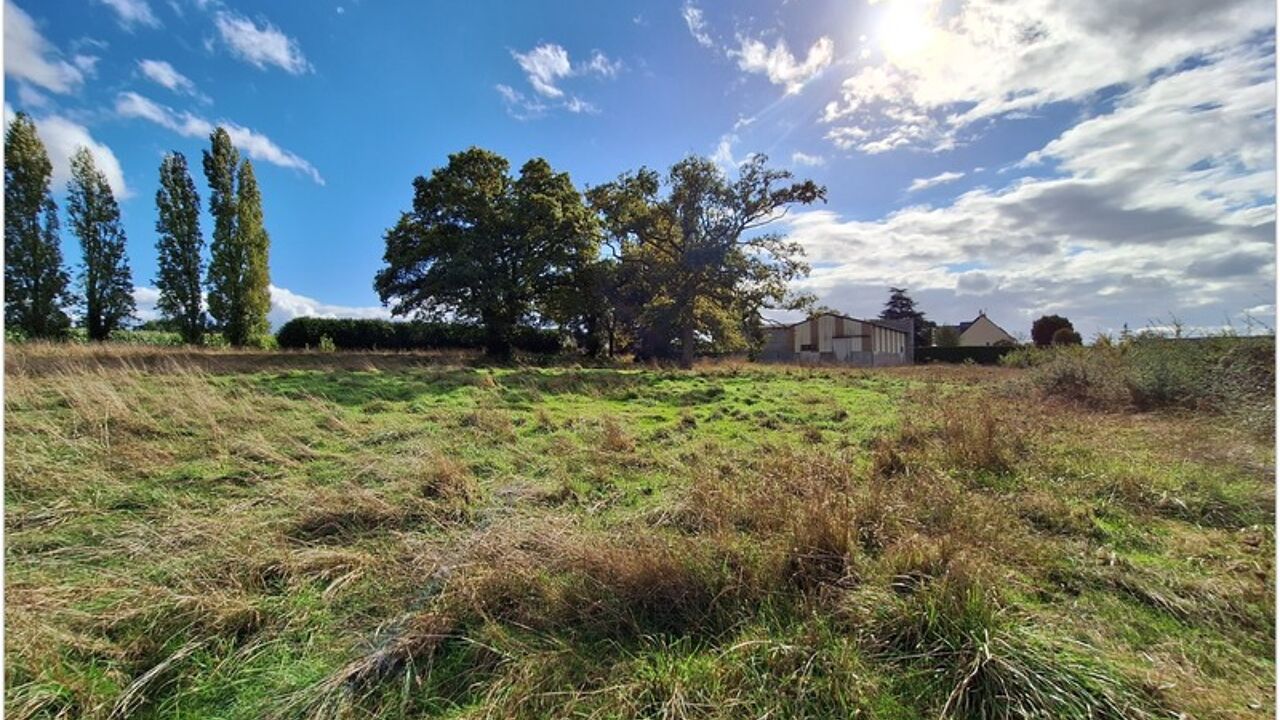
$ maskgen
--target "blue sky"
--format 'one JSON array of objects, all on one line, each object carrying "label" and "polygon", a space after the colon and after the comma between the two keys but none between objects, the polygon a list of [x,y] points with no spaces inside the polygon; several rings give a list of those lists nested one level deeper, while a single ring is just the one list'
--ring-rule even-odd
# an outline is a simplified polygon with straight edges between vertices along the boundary
[{"label": "blue sky", "polygon": [[[165,150],[183,151],[196,169],[212,123],[227,124],[258,170],[272,243],[273,321],[300,314],[381,315],[370,281],[380,265],[383,232],[409,204],[411,179],[443,163],[448,153],[478,144],[520,162],[541,155],[584,187],[640,166],[665,167],[689,152],[712,155],[728,169],[754,151],[829,187],[829,203],[793,213],[778,227],[805,245],[815,270],[802,287],[855,316],[876,314],[890,284],[909,286],[930,318],[947,323],[970,319],[980,308],[1017,335],[1044,311],[1069,315],[1086,334],[1178,318],[1192,326],[1215,327],[1248,315],[1275,325],[1275,8],[1270,2],[1163,2],[938,0],[760,3],[391,3],[372,0],[261,4],[211,0],[5,0],[5,109],[33,114],[63,180],[67,154],[88,143],[120,192],[140,305],[146,315],[153,292],[156,171]],[[66,237],[67,258],[79,255],[72,238]]]}]

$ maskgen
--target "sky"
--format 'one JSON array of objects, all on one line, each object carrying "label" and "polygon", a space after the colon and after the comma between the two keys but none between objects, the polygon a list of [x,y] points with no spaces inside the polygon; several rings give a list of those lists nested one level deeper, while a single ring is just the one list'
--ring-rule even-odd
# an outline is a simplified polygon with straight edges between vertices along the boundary
[{"label": "sky", "polygon": [[[906,287],[930,320],[956,324],[983,311],[1015,336],[1026,337],[1036,316],[1067,315],[1084,335],[1180,323],[1194,330],[1275,326],[1275,4],[1269,0],[864,0],[785,2],[399,2],[364,0],[252,3],[245,0],[4,0],[4,114],[32,114],[53,160],[56,197],[62,206],[70,154],[88,145],[120,199],[141,318],[155,317],[155,192],[163,153],[182,151],[196,173],[212,126],[223,125],[257,170],[271,242],[272,323],[300,315],[386,317],[371,284],[384,252],[383,233],[411,203],[411,181],[475,144],[520,163],[541,156],[585,189],[642,166],[663,169],[690,153],[711,156],[727,171],[754,153],[828,188],[827,203],[794,209],[773,228],[802,243],[813,272],[795,287],[852,316],[877,315],[891,286]],[[79,248],[64,229],[64,255],[74,266]]]}]

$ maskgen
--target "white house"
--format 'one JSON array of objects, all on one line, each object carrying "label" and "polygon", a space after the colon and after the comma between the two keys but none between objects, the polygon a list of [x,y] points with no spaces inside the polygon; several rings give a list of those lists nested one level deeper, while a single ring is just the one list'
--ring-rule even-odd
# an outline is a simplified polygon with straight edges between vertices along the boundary
[{"label": "white house", "polygon": [[974,320],[953,326],[939,326],[939,330],[946,328],[955,332],[958,339],[957,345],[961,347],[988,346],[1011,344],[1017,344],[1015,338],[989,319],[983,311]]}]

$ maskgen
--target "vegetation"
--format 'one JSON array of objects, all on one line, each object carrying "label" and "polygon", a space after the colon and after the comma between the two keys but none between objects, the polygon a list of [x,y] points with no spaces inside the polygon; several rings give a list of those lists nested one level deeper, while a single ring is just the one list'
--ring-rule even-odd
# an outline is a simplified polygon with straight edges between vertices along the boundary
[{"label": "vegetation", "polygon": [[92,154],[86,147],[80,147],[71,158],[72,179],[68,184],[68,211],[72,232],[79,240],[83,255],[83,264],[80,276],[83,306],[83,324],[91,341],[103,341],[132,317],[135,307],[132,276],[125,253],[126,237],[122,226],[118,204],[104,174],[95,167]]},{"label": "vegetation", "polygon": [[[475,366],[464,357],[364,352],[273,353],[28,343],[6,350],[6,710],[10,717],[364,717],[872,717],[1232,718],[1266,716],[1274,693],[1274,451],[1269,438],[1198,405],[1141,414],[1062,401],[1044,391],[1046,367],[1094,348],[1053,348],[1031,369],[929,366],[871,371],[719,364],[683,371],[627,368]],[[1255,371],[1231,351],[1218,359],[1243,379]]]},{"label": "vegetation", "polygon": [[1056,315],[1047,315],[1039,318],[1033,322],[1031,334],[1033,343],[1036,347],[1047,347],[1053,344],[1055,335],[1059,330],[1066,330],[1074,332],[1074,328],[1072,324],[1067,318]]},{"label": "vegetation", "polygon": [[913,321],[915,347],[924,348],[929,346],[934,324],[927,320],[924,313],[916,308],[915,301],[910,297],[906,288],[895,288],[890,288],[890,296],[880,314],[880,318],[886,320],[900,320],[909,319]]},{"label": "vegetation", "polygon": [[[485,328],[475,325],[435,322],[397,322],[369,319],[342,319],[296,318],[284,324],[276,336],[279,347],[289,349],[319,348],[325,339],[336,349],[353,350],[413,350],[485,348],[489,337]],[[528,353],[551,354],[560,352],[564,347],[561,333],[555,330],[521,327],[508,330],[508,339],[513,349]]]},{"label": "vegetation", "polygon": [[203,166],[210,188],[209,208],[214,220],[208,276],[208,311],[230,344],[237,347],[259,343],[268,334],[267,314],[270,308],[268,257],[270,239],[263,225],[260,194],[251,163],[247,158],[242,162],[225,129],[218,127],[211,135],[211,150],[204,151]]},{"label": "vegetation", "polygon": [[160,166],[160,187],[156,195],[157,216],[156,229],[158,238],[156,243],[158,271],[155,283],[159,293],[156,308],[188,344],[200,344],[207,324],[203,305],[204,242],[200,229],[200,199],[183,153],[173,152],[165,155]]},{"label": "vegetation", "polygon": [[625,322],[631,327],[640,359],[678,357],[683,368],[691,367],[700,336],[718,350],[741,351],[761,342],[760,311],[766,307],[799,308],[809,299],[789,294],[789,282],[809,272],[799,245],[762,229],[782,217],[790,206],[825,200],[826,190],[810,181],[793,182],[790,172],[768,168],[765,155],[755,155],[738,168],[738,178],[730,180],[712,159],[690,156],[672,166],[664,182],[658,173],[646,168],[620,176],[616,181],[589,190],[587,197],[602,219],[608,241],[619,257],[614,296]]},{"label": "vegetation", "polygon": [[376,275],[374,286],[383,302],[392,304],[392,313],[440,319],[447,316],[478,322],[486,331],[486,350],[495,357],[509,357],[515,333],[519,325],[528,323],[536,310],[544,308],[553,293],[570,284],[575,271],[596,259],[599,243],[597,224],[567,174],[554,172],[545,159],[530,160],[522,167],[518,178],[509,177],[509,162],[494,153],[475,147],[450,156],[447,166],[415,180],[413,206],[386,235],[385,268]]},{"label": "vegetation", "polygon": [[54,338],[64,334],[71,321],[62,308],[70,303],[69,275],[64,266],[59,240],[57,208],[50,191],[52,165],[29,116],[19,111],[5,132],[5,322],[7,331],[16,330],[31,338]]}]

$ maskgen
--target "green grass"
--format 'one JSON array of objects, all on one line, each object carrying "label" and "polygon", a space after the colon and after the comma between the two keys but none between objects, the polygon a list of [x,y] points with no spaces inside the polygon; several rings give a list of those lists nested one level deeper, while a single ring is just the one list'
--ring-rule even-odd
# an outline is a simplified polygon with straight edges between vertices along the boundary
[{"label": "green grass", "polygon": [[849,717],[1165,717],[1171,712],[1222,718],[1269,716],[1274,689],[1273,457],[1266,441],[1205,416],[1094,415],[1042,402],[1017,371],[934,368],[869,371],[718,365],[687,372],[638,368],[484,367],[419,355],[182,353],[152,349],[62,349],[35,345],[9,350],[6,398],[6,710],[13,717]]}]

